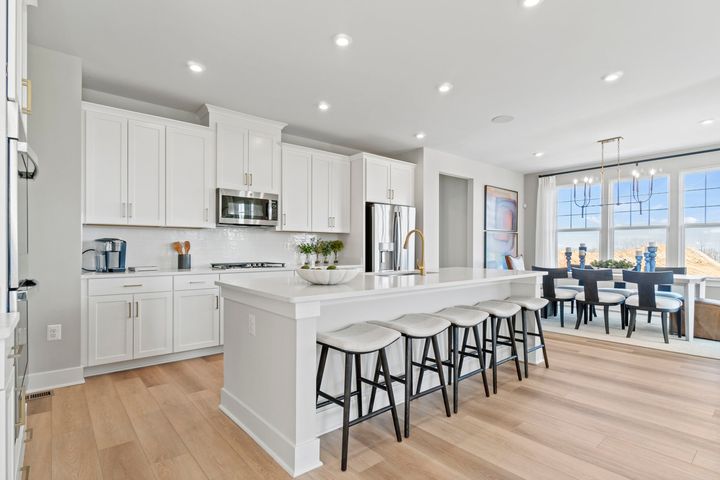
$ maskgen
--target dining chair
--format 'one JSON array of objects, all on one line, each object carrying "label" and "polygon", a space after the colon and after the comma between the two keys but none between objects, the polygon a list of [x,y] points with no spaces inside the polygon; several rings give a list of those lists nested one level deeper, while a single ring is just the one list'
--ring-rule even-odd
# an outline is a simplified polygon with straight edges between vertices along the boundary
[{"label": "dining chair", "polygon": [[[683,305],[679,311],[675,314],[676,326],[677,324],[678,337],[683,337],[681,332],[684,312],[684,296],[680,293],[672,291],[672,285],[657,285],[656,296],[671,298],[681,301]],[[656,267],[655,272],[665,272],[669,271],[676,275],[687,275],[687,267]],[[648,312],[648,323],[651,323],[652,316],[652,312]]]},{"label": "dining chair", "polygon": [[629,313],[629,322],[626,337],[630,338],[636,325],[637,310],[641,310],[651,312],[659,312],[661,316],[663,335],[665,343],[669,343],[668,324],[668,314],[678,313],[682,307],[682,302],[676,299],[657,295],[656,288],[659,285],[673,285],[674,277],[673,271],[649,272],[623,271],[623,279],[628,282],[637,284],[638,288],[638,295],[633,295],[626,300],[626,307]]},{"label": "dining chair", "polygon": [[[609,308],[612,306],[621,306],[625,303],[626,297],[620,293],[604,292],[599,292],[597,283],[600,281],[613,281],[613,273],[611,269],[586,269],[572,268],[572,276],[582,282],[584,290],[578,294],[575,298],[577,305],[577,319],[575,329],[579,329],[584,315],[586,324],[589,318],[592,306],[602,306],[604,311],[604,322],[606,334],[609,334]],[[624,310],[621,310],[621,314],[624,314]]]},{"label": "dining chair", "polygon": [[550,268],[531,266],[533,271],[547,272],[542,278],[543,287],[542,298],[546,299],[553,304],[558,303],[559,305],[561,327],[564,327],[564,303],[569,302],[572,304],[579,292],[573,289],[567,289],[556,287],[555,282],[558,279],[564,279],[568,278],[568,273],[566,268]]}]

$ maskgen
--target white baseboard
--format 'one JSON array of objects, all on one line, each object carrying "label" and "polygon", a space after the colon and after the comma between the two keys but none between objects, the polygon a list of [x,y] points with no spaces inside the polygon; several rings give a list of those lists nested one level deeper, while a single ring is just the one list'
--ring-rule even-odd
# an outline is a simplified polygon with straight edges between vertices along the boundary
[{"label": "white baseboard", "polygon": [[84,376],[86,377],[122,371],[184,360],[222,353],[223,353],[223,346],[213,346],[200,349],[142,358],[121,362],[111,363],[102,365],[90,366],[84,368]]},{"label": "white baseboard", "polygon": [[28,382],[27,393],[31,393],[80,384],[84,383],[83,367],[79,366],[69,368],[42,372],[32,373],[28,374]]}]

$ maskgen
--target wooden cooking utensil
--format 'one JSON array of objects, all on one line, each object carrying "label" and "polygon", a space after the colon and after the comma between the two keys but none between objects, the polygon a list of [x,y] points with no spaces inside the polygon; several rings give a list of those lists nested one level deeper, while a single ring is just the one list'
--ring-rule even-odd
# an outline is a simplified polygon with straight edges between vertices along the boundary
[{"label": "wooden cooking utensil", "polygon": [[182,251],[182,247],[180,243],[180,242],[175,241],[177,242],[173,242],[172,246],[177,253],[181,255],[183,253]]},{"label": "wooden cooking utensil", "polygon": [[190,253],[191,243],[188,241],[186,241],[184,242],[185,254],[189,254]]}]

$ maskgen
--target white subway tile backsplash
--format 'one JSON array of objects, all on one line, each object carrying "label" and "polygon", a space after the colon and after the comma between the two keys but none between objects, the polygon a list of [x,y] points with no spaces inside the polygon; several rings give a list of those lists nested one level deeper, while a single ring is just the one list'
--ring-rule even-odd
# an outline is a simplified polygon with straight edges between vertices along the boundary
[{"label": "white subway tile backsplash", "polygon": [[[213,229],[189,229],[146,227],[101,226],[87,225],[83,227],[83,250],[93,247],[94,239],[108,237],[119,238],[127,241],[127,266],[155,265],[164,269],[177,267],[177,255],[171,246],[174,241],[191,241],[192,266],[197,267],[206,267],[213,262],[258,261],[283,262],[289,264],[299,264],[301,260],[294,247],[299,243],[318,236],[325,239],[342,239],[347,235],[278,232],[272,229],[247,227],[224,227]],[[87,253],[84,257],[84,266],[92,269],[92,255]]]}]

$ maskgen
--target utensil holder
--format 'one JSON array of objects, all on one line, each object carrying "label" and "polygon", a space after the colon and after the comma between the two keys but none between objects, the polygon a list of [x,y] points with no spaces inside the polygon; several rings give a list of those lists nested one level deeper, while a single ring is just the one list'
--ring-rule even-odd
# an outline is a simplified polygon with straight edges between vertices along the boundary
[{"label": "utensil holder", "polygon": [[191,269],[191,255],[189,254],[179,254],[178,257],[178,269],[181,270]]}]

